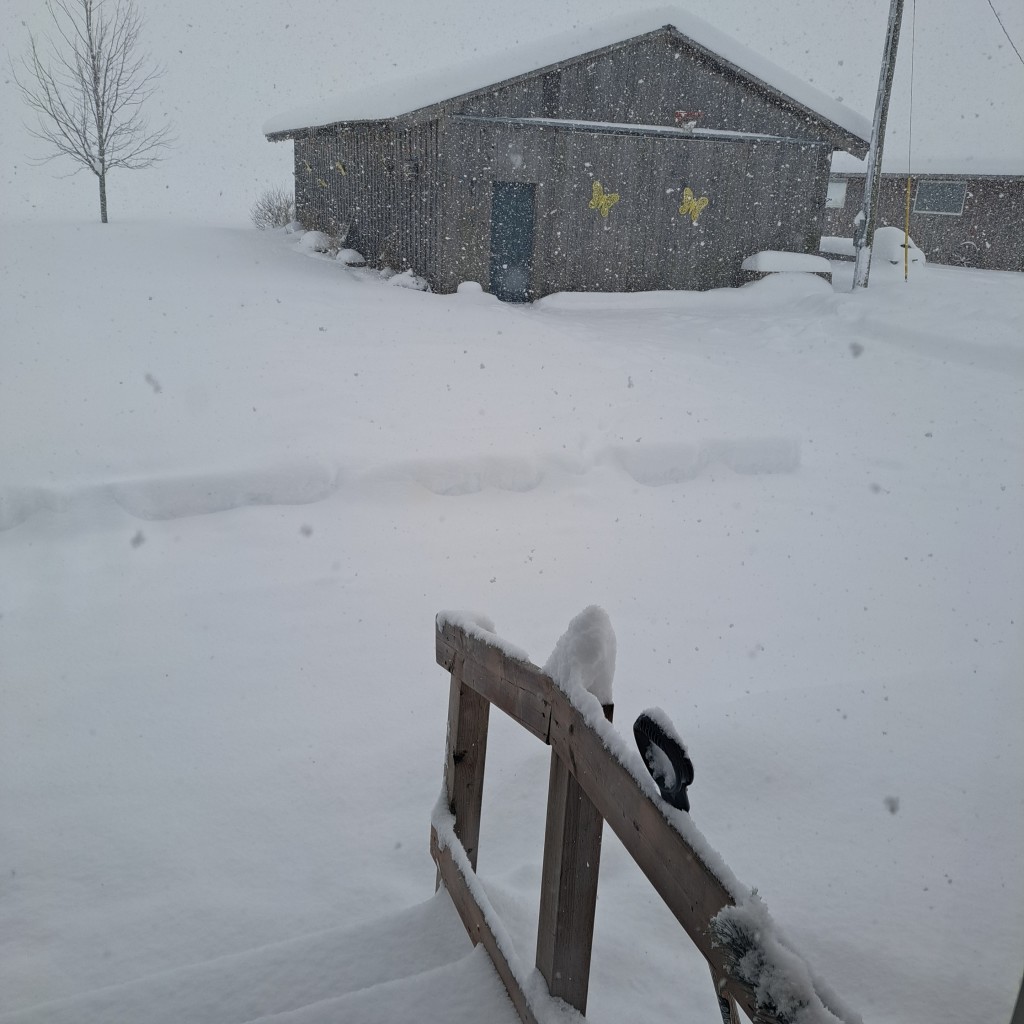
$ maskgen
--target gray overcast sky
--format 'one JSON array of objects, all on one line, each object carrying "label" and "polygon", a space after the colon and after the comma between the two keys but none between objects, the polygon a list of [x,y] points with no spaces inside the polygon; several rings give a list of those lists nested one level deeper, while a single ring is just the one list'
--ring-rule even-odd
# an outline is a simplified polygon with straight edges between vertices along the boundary
[{"label": "gray overcast sky", "polygon": [[[244,223],[252,197],[266,185],[289,183],[292,147],[265,143],[259,128],[270,115],[393,77],[431,70],[623,13],[623,6],[610,0],[518,0],[516,4],[459,0],[430,4],[420,0],[224,0],[177,0],[172,5],[138,0],[146,22],[144,43],[168,71],[153,102],[153,114],[170,113],[181,139],[164,164],[148,172],[116,172],[111,184],[112,215],[198,217],[226,223]],[[913,135],[915,152],[926,159],[974,157],[1024,168],[1024,68],[1008,44],[986,0],[917,0]],[[684,30],[687,10],[866,116],[872,113],[889,0],[777,0],[771,6],[742,0],[695,0],[680,10],[679,27]],[[94,182],[84,175],[63,179],[70,167],[57,162],[34,168],[27,158],[41,151],[20,126],[25,112],[7,72],[0,97],[0,217],[91,217]],[[906,152],[912,0],[908,1],[890,124],[889,153]],[[6,0],[0,8],[0,35],[12,57],[23,50],[28,29],[45,30],[45,12],[38,0]],[[1019,49],[1024,41],[1024,4],[992,0]]]}]

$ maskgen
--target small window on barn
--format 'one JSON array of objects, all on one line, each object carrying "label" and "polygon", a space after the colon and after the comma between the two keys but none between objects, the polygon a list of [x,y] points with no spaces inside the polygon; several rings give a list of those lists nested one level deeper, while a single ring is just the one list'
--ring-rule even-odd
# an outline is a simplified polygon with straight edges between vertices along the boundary
[{"label": "small window on barn", "polygon": [[843,181],[830,181],[828,185],[825,205],[826,209],[843,209],[845,206],[846,198],[847,182]]},{"label": "small window on barn", "polygon": [[958,216],[962,214],[966,195],[966,183],[961,181],[922,180],[918,182],[914,205],[914,212],[919,213],[950,215]]}]

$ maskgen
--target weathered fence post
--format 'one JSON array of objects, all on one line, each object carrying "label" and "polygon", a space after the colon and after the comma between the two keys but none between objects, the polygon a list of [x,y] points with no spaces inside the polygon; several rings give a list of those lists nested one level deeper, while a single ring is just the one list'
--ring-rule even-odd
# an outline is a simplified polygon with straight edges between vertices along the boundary
[{"label": "weathered fence post", "polygon": [[455,833],[462,843],[475,872],[477,864],[490,702],[463,682],[464,656],[457,655],[452,665],[446,750],[445,783],[449,809],[455,818]]},{"label": "weathered fence post", "polygon": [[[491,703],[552,749],[536,962],[550,992],[584,1013],[587,1005],[602,830],[605,820],[710,966],[723,1024],[739,1024],[738,1007],[753,1024],[781,1024],[783,1017],[761,998],[754,984],[737,975],[728,950],[716,942],[715,920],[723,909],[737,905],[735,896],[665,810],[666,804],[652,795],[589,720],[542,670],[506,647],[486,629],[470,630],[440,614],[436,623],[436,659],[451,675],[445,775],[445,800],[453,818],[443,813],[431,823],[431,856],[473,943],[483,944],[524,1024],[539,1024],[530,994],[534,989],[530,970],[518,956],[483,888],[474,882],[479,840],[489,707]],[[811,1005],[828,1008],[813,984],[806,997]],[[761,937],[750,937],[752,951],[765,958]]]},{"label": "weathered fence post", "polygon": [[[552,995],[564,1000],[582,1013],[586,1013],[602,836],[603,818],[561,758],[553,749],[551,757],[538,931],[536,964]],[[606,719],[612,720],[612,704],[604,707]]]}]

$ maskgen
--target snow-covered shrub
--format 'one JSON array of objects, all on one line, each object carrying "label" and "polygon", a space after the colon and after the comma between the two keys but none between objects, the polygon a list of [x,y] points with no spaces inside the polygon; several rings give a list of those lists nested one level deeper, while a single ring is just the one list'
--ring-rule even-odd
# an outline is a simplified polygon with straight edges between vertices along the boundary
[{"label": "snow-covered shrub", "polygon": [[267,189],[259,195],[251,208],[250,215],[254,224],[258,229],[263,230],[270,228],[282,228],[288,226],[294,217],[294,203],[291,194],[283,188],[273,187]]},{"label": "snow-covered shrub", "polygon": [[301,248],[311,252],[322,253],[328,253],[332,251],[332,240],[327,234],[321,231],[307,231],[301,237],[298,244]]},{"label": "snow-covered shrub", "polygon": [[420,291],[429,291],[428,281],[412,272],[411,268],[401,273],[395,274],[389,277],[389,283],[395,286]]},{"label": "snow-covered shrub", "polygon": [[347,266],[361,267],[366,265],[366,260],[357,250],[349,248],[343,248],[338,251],[335,259]]}]

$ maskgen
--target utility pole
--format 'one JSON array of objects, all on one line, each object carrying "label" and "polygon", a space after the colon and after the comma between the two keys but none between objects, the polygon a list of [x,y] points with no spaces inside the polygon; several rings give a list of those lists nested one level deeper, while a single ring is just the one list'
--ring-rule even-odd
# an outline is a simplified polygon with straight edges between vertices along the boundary
[{"label": "utility pole", "polygon": [[855,222],[854,242],[856,257],[854,277],[854,288],[867,287],[875,225],[876,212],[881,181],[882,155],[889,103],[895,69],[896,55],[902,19],[904,0],[891,0],[888,25],[873,120],[863,203]]}]

